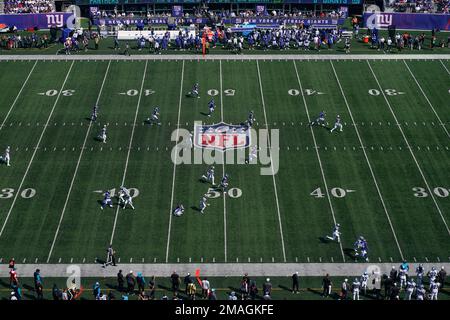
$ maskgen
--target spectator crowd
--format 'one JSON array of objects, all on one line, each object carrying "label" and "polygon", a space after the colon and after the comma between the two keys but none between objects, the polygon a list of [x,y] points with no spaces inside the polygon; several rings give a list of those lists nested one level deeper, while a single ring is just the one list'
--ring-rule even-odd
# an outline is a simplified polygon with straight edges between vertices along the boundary
[{"label": "spectator crowd", "polygon": [[47,13],[55,11],[55,5],[53,0],[4,0],[4,12],[8,14],[34,13]]}]

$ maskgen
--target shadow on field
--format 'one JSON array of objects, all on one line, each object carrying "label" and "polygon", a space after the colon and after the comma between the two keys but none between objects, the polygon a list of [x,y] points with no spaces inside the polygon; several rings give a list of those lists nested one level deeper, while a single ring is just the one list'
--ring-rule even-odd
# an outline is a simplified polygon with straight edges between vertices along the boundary
[{"label": "shadow on field", "polygon": [[318,237],[318,238],[321,243],[327,244],[331,241],[330,240],[323,236],[322,236]]}]

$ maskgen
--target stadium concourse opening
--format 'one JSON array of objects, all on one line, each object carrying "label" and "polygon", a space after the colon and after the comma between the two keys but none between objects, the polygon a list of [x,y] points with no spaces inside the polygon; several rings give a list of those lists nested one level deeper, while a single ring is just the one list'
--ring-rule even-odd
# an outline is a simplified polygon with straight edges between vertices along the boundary
[{"label": "stadium concourse opening", "polygon": [[[446,175],[449,165],[450,38],[448,31],[448,1],[439,1],[413,6],[355,1],[208,1],[87,1],[65,2],[39,1],[6,1],[0,19],[0,84],[3,94],[0,106],[0,298],[15,300],[26,299],[257,300],[448,300],[449,236],[450,185]],[[197,153],[203,155],[194,161],[179,161]]]}]

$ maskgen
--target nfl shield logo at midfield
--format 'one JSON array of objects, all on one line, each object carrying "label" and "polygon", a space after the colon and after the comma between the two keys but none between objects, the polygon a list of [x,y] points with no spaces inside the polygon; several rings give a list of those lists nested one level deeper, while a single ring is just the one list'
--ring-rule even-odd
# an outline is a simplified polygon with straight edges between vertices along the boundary
[{"label": "nfl shield logo at midfield", "polygon": [[249,147],[251,141],[249,128],[247,126],[239,125],[231,125],[222,122],[214,125],[204,125],[200,122],[196,122],[194,129],[194,146],[198,148],[211,149],[222,151],[233,149],[241,149]]}]

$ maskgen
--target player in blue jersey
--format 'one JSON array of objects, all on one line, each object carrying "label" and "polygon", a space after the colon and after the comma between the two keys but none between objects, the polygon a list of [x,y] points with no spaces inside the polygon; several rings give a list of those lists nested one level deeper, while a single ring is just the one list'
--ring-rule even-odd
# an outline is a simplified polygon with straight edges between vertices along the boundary
[{"label": "player in blue jersey", "polygon": [[310,124],[310,126],[318,125],[325,126],[325,115],[326,117],[325,111],[321,111],[323,112],[320,112],[318,118],[317,116],[316,120],[312,121]]},{"label": "player in blue jersey", "polygon": [[209,110],[209,114],[206,116],[210,117],[213,113],[215,109],[216,105],[215,106],[215,102],[213,98],[209,101],[208,106]]},{"label": "player in blue jersey", "polygon": [[203,179],[210,182],[213,185],[215,185],[214,172],[215,169],[214,166],[211,166],[207,171],[205,175],[202,176],[202,180]]},{"label": "player in blue jersey", "polygon": [[104,194],[104,199],[102,201],[101,207],[102,211],[106,206],[109,206],[111,209],[113,206],[110,192],[108,191],[107,190]]},{"label": "player in blue jersey", "polygon": [[335,129],[339,128],[340,133],[341,132],[343,131],[343,127],[341,121],[340,115],[337,115],[336,120],[334,126],[330,131],[331,134]]},{"label": "player in blue jersey", "polygon": [[254,117],[254,112],[252,111],[250,111],[247,119],[246,124],[249,128],[251,128],[256,120],[255,115]]},{"label": "player in blue jersey", "polygon": [[219,187],[222,191],[224,195],[228,192],[229,181],[229,177],[228,174],[225,173],[225,174],[222,179]]},{"label": "player in blue jersey", "polygon": [[93,108],[91,116],[91,121],[95,121],[94,122],[97,120],[98,112],[98,107],[96,104]]},{"label": "player in blue jersey", "polygon": [[354,245],[355,257],[361,257],[367,262],[369,261],[368,256],[368,247],[367,242],[362,235],[357,240]]},{"label": "player in blue jersey", "polygon": [[174,210],[173,209],[173,214],[178,217],[184,214],[184,210],[185,210],[183,205],[182,204],[178,204]]},{"label": "player in blue jersey", "polygon": [[152,114],[150,118],[147,118],[147,122],[151,125],[153,125],[155,122],[157,125],[161,125],[161,123],[159,119],[160,112],[160,108],[158,106],[153,109]]}]

